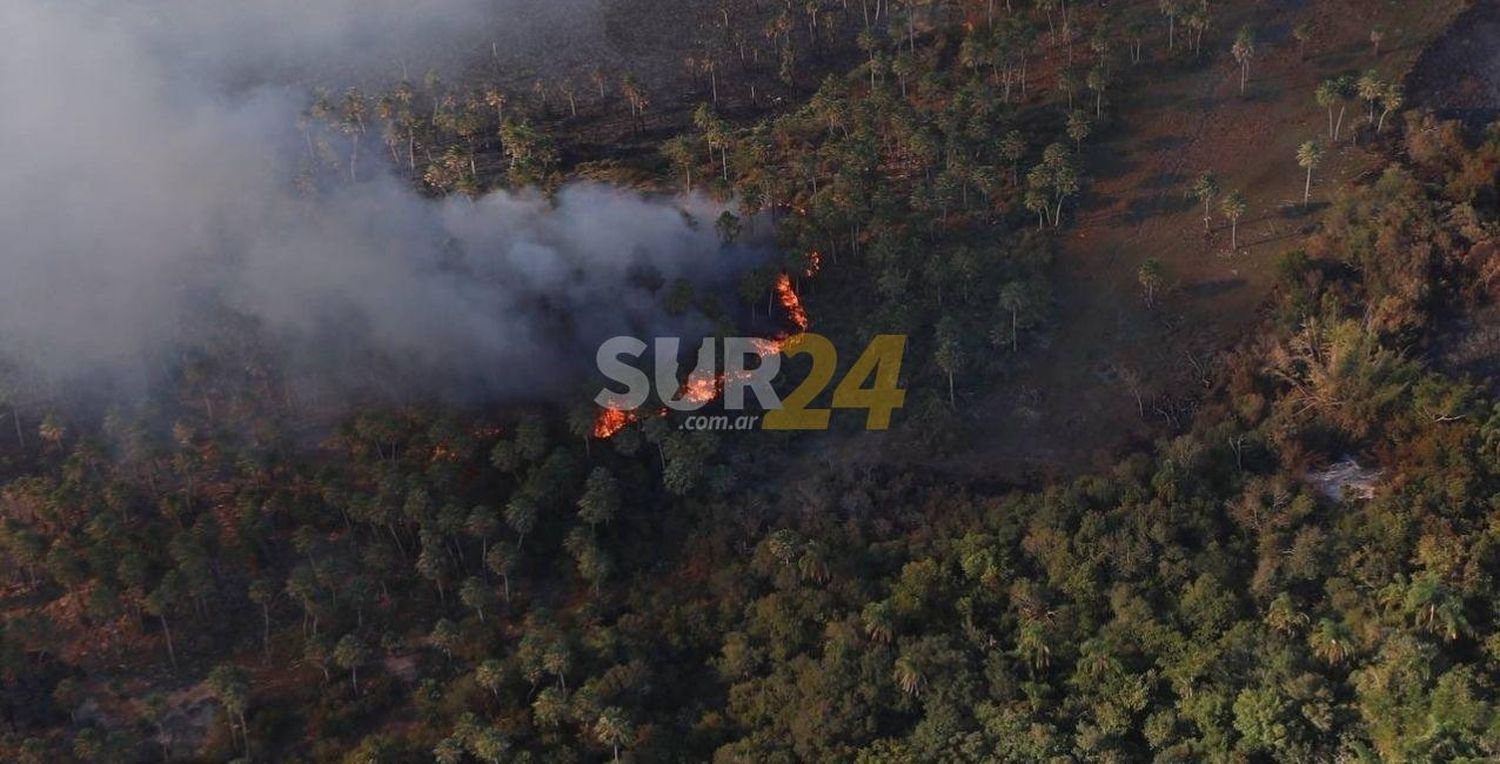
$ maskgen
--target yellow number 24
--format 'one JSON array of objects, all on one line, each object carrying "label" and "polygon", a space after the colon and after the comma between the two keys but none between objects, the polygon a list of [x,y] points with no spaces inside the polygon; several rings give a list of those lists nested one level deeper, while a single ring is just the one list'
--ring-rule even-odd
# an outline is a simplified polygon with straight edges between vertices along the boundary
[{"label": "yellow number 24", "polygon": [[[877,335],[833,391],[832,406],[836,409],[867,409],[866,430],[885,430],[889,428],[892,412],[905,404],[905,391],[899,388],[899,377],[906,341],[904,335]],[[831,412],[827,409],[812,409],[807,406],[832,382],[837,364],[837,351],[827,338],[817,334],[803,333],[790,338],[781,349],[786,356],[808,355],[812,357],[812,368],[807,378],[783,400],[783,409],[766,412],[762,426],[768,430],[827,430]]]}]

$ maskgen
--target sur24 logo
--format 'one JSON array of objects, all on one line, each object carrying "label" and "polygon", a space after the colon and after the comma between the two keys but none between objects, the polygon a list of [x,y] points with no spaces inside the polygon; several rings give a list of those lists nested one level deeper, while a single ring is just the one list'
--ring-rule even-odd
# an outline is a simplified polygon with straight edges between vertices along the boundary
[{"label": "sur24 logo", "polygon": [[[830,339],[815,333],[800,333],[780,342],[750,337],[704,338],[698,348],[697,359],[685,385],[679,379],[680,337],[659,337],[650,345],[637,337],[617,336],[602,343],[596,356],[597,369],[622,392],[607,385],[595,396],[595,402],[604,408],[630,412],[648,405],[653,389],[653,378],[636,365],[650,348],[653,352],[654,387],[662,404],[675,411],[696,411],[722,394],[723,408],[732,411],[745,410],[747,391],[766,412],[760,426],[767,430],[827,430],[833,409],[866,409],[866,430],[888,430],[893,411],[904,407],[906,391],[900,387],[900,372],[907,340],[905,335],[876,335],[834,388],[828,409],[813,405],[838,374],[838,353]],[[783,399],[773,385],[781,370],[782,359],[808,355],[812,362],[807,376]],[[723,371],[718,373],[720,345],[723,350]]]}]

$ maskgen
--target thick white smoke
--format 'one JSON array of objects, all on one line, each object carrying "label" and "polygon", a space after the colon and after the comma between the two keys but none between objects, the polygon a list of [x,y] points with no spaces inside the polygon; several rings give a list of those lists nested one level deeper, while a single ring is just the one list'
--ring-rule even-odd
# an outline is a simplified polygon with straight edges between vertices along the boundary
[{"label": "thick white smoke", "polygon": [[[297,116],[306,102],[304,66],[350,66],[356,77],[399,57],[418,61],[423,48],[489,44],[495,12],[517,24],[554,24],[527,11],[572,12],[549,0],[497,4],[480,0],[79,0],[5,0],[0,12],[0,350],[51,382],[101,376],[142,375],[176,344],[197,334],[194,305],[222,304],[251,317],[311,368],[381,357],[407,379],[426,379],[433,391],[479,385],[488,392],[533,391],[592,358],[590,342],[658,319],[654,297],[635,285],[649,272],[658,283],[679,278],[708,283],[742,265],[719,253],[711,204],[695,200],[668,204],[600,186],[567,187],[552,201],[527,192],[433,201],[388,176],[331,186],[311,198],[296,190]],[[680,206],[692,207],[698,226],[683,215]]]}]

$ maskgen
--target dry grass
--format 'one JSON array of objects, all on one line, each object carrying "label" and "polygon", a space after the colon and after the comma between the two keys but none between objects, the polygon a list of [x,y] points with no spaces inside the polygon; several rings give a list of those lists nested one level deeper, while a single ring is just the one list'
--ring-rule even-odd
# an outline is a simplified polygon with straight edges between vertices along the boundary
[{"label": "dry grass", "polygon": [[[1315,85],[1326,77],[1376,68],[1388,80],[1404,75],[1427,44],[1438,37],[1465,5],[1459,0],[1415,4],[1350,0],[1283,3],[1238,2],[1222,11],[1204,44],[1205,63],[1195,66],[1162,62],[1162,40],[1117,109],[1116,122],[1105,141],[1086,150],[1095,175],[1060,249],[1057,278],[1060,326],[1011,383],[987,398],[977,411],[991,434],[965,465],[983,474],[1065,473],[1107,466],[1122,446],[1161,434],[1179,413],[1176,404],[1192,397],[1214,355],[1245,337],[1270,291],[1275,260],[1317,223],[1316,203],[1382,163],[1378,153],[1349,139],[1365,115],[1353,104],[1345,116],[1342,142],[1329,144],[1325,113],[1314,101]],[[1249,204],[1239,224],[1239,250],[1231,253],[1229,224],[1215,211],[1212,233],[1205,234],[1201,207],[1185,194],[1193,179],[1202,172],[1214,172],[1225,192],[1239,189]],[[1141,297],[1136,271],[1151,256],[1163,262],[1173,284],[1168,297],[1149,310]],[[1246,93],[1240,96],[1238,67],[1227,51],[1237,29],[1247,23],[1256,29],[1259,43]],[[1295,158],[1297,145],[1315,139],[1325,146],[1324,162],[1314,175],[1312,212],[1301,209],[1304,175]],[[1312,25],[1314,40],[1300,56],[1290,31],[1300,22]],[[1377,60],[1369,38],[1375,25],[1386,31]],[[1155,2],[1130,5],[1150,9]]]}]

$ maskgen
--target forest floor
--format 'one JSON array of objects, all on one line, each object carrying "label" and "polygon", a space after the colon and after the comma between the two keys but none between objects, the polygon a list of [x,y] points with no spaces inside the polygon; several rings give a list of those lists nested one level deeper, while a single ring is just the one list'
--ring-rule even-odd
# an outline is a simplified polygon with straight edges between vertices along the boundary
[{"label": "forest floor", "polygon": [[[979,440],[949,469],[994,478],[1068,475],[1114,464],[1121,450],[1175,428],[1214,356],[1245,339],[1273,286],[1276,259],[1316,225],[1319,211],[1348,183],[1379,168],[1384,159],[1367,145],[1371,139],[1362,103],[1350,102],[1339,143],[1329,142],[1327,113],[1313,99],[1317,84],[1328,77],[1376,69],[1386,82],[1401,78],[1466,5],[1460,0],[1404,4],[1351,0],[1307,6],[1294,0],[1234,4],[1205,41],[1200,64],[1167,61],[1164,50],[1149,50],[1102,140],[1086,148],[1091,179],[1060,242],[1055,274],[1057,327],[1025,359],[1017,374],[971,407]],[[1231,228],[1215,205],[1210,232],[1205,232],[1202,207],[1188,193],[1193,180],[1204,171],[1217,175],[1223,193],[1239,189],[1249,203],[1238,229],[1238,251],[1230,249]],[[1242,24],[1256,28],[1257,46],[1244,95],[1226,42]],[[1165,266],[1168,289],[1153,308],[1146,306],[1137,273],[1142,263],[1153,256]],[[1313,175],[1311,209],[1301,206],[1305,174],[1295,159],[1299,144],[1318,140],[1326,155]],[[1314,31],[1311,43],[1300,53],[1291,29],[1306,21]],[[1370,39],[1372,27],[1385,31],[1378,57]]]}]

